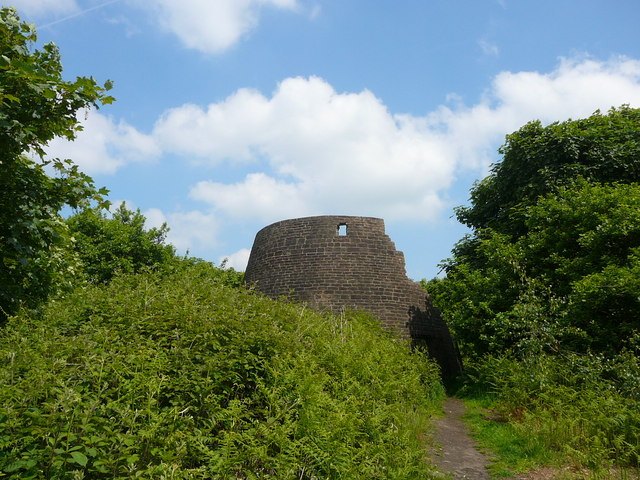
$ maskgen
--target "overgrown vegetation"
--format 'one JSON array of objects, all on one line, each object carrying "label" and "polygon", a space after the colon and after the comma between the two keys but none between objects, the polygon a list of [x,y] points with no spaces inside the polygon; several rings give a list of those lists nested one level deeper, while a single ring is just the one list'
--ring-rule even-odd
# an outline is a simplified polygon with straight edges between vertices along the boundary
[{"label": "overgrown vegetation", "polygon": [[324,316],[299,306],[277,302],[226,284],[228,273],[202,261],[171,274],[148,273],[114,278],[108,285],[88,285],[47,305],[40,314],[26,313],[11,318],[0,337],[0,471],[12,478],[262,478],[293,479],[334,478],[390,479],[431,478],[420,437],[442,395],[436,366],[418,353],[414,354],[381,330],[377,322],[365,315]]},{"label": "overgrown vegetation", "polygon": [[[80,128],[77,113],[82,109],[111,103],[114,99],[106,94],[112,82],[100,86],[93,78],[81,77],[72,82],[63,80],[59,51],[53,43],[45,44],[41,50],[32,50],[37,37],[33,26],[21,21],[14,8],[0,8],[0,323],[22,305],[35,307],[52,294],[69,285],[77,272],[73,256],[69,256],[70,235],[59,211],[64,206],[75,208],[87,206],[92,200],[105,207],[105,189],[96,189],[91,178],[84,174],[69,160],[45,159],[44,145],[57,136],[73,139]],[[45,170],[45,165],[56,173],[51,177]],[[27,154],[37,157],[37,161],[27,158]]]},{"label": "overgrown vegetation", "polygon": [[[421,439],[444,392],[433,362],[384,333],[371,317],[353,312],[338,317],[311,312],[304,307],[272,301],[242,288],[242,274],[198,259],[180,257],[164,242],[168,228],[146,229],[144,217],[121,206],[110,218],[104,213],[106,192],[68,160],[46,159],[43,148],[56,135],[72,139],[80,128],[77,115],[80,110],[113,102],[108,81],[101,87],[91,77],[64,81],[58,50],[52,43],[34,51],[35,30],[20,20],[13,8],[0,8],[0,408],[0,477],[27,479],[132,478],[417,479],[432,478]],[[458,219],[472,229],[445,263],[446,278],[429,281],[427,286],[459,340],[468,375],[460,392],[491,413],[474,410],[480,436],[502,457],[497,467],[504,474],[559,460],[594,469],[640,467],[640,110],[624,106],[583,119],[548,125],[533,121],[507,137],[502,160],[471,192],[471,205],[457,209]],[[66,221],[59,213],[65,205],[76,210]]]},{"label": "overgrown vegetation", "polygon": [[640,110],[625,106],[583,119],[544,126],[535,121],[510,135],[502,148],[503,160],[492,168],[492,173],[471,190],[471,205],[457,210],[458,219],[472,228],[472,233],[456,244],[453,257],[445,262],[446,278],[429,281],[428,287],[456,335],[468,367],[463,393],[480,392],[484,403],[510,421],[506,429],[525,447],[520,452],[520,461],[538,448],[537,459],[551,458],[550,452],[562,452],[564,460],[592,468],[609,466],[640,467],[640,347]]},{"label": "overgrown vegetation", "polygon": [[[580,475],[567,474],[567,478],[585,478],[584,468],[592,472],[593,478],[636,478],[638,474],[638,429],[640,425],[640,364],[637,351],[608,358],[602,355],[565,352],[560,355],[529,356],[524,360],[506,356],[485,357],[467,368],[468,379],[459,394],[467,399],[473,413],[470,418],[479,440],[498,456],[493,469],[498,476],[508,476],[542,466],[569,467]],[[636,474],[610,474],[634,469]]]},{"label": "overgrown vegetation", "polygon": [[101,209],[85,209],[68,218],[66,222],[74,239],[72,247],[80,262],[82,272],[90,282],[106,282],[119,274],[139,273],[146,269],[162,269],[178,260],[174,246],[164,244],[169,230],[167,225],[163,224],[160,228],[145,229],[146,219],[139,210],[134,212],[126,208],[126,204],[122,203],[109,219]]},{"label": "overgrown vegetation", "polygon": [[[245,289],[240,273],[197,259],[181,257],[164,241],[168,228],[146,229],[144,216],[120,206],[110,218],[104,212],[106,191],[95,189],[91,178],[81,173],[70,160],[47,160],[43,148],[57,135],[72,139],[80,128],[77,115],[81,109],[110,103],[110,81],[100,87],[91,77],[69,82],[62,79],[59,52],[53,43],[34,51],[36,36],[33,27],[21,21],[13,8],[1,8],[0,19],[0,307],[0,477],[30,479],[130,478],[187,479],[203,478],[348,479],[432,479],[422,442],[430,417],[444,394],[437,367],[427,358],[383,331],[374,318],[351,312],[339,317],[314,313],[300,306],[273,301]],[[75,211],[66,221],[59,213],[65,205]]]},{"label": "overgrown vegetation", "polygon": [[[111,103],[110,82],[100,86],[91,78],[81,77],[72,82],[63,80],[59,52],[53,43],[33,50],[37,37],[33,27],[21,21],[13,8],[1,8],[0,19],[0,324],[0,477],[19,479],[140,478],[193,479],[197,478],[352,479],[432,479],[423,441],[426,428],[444,393],[434,362],[383,332],[377,322],[364,314],[348,313],[339,317],[314,313],[299,306],[272,301],[243,288],[241,274],[197,259],[180,257],[164,242],[168,228],[146,229],[144,217],[121,206],[110,218],[104,213],[106,189],[100,189],[69,160],[47,159],[43,147],[54,137],[73,139],[80,128],[77,114],[82,109]],[[67,205],[76,212],[65,221],[59,212]]]}]

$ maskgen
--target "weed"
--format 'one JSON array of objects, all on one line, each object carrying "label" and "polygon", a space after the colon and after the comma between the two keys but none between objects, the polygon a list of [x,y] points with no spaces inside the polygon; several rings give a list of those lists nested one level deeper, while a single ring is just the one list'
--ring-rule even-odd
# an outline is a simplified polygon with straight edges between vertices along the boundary
[{"label": "weed", "polygon": [[[637,357],[629,351],[612,358],[596,355],[565,354],[552,356],[546,355],[520,360],[508,357],[486,358],[470,368],[469,377],[471,381],[459,392],[467,397],[473,413],[469,417],[481,442],[498,455],[497,468],[519,472],[538,466],[556,465],[560,462],[587,469],[593,475],[614,471],[626,475],[640,467],[640,403],[637,390],[628,386],[638,384]],[[488,421],[482,408],[494,410],[505,422]]]},{"label": "weed", "polygon": [[383,332],[379,325],[363,314],[348,313],[340,317],[317,314],[303,307],[274,301],[251,292],[225,285],[224,276],[203,262],[163,275],[151,273],[117,277],[109,285],[87,286],[48,304],[40,314],[26,312],[11,319],[0,335],[0,471],[6,478],[112,478],[212,478],[311,479],[316,478],[383,479],[431,479],[420,436],[443,393],[436,366],[419,353],[411,354],[406,344]]}]

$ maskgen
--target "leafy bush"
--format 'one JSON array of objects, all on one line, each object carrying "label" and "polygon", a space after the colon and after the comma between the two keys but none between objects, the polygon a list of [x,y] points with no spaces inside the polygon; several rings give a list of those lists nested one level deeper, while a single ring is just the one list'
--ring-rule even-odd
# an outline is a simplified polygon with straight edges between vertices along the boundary
[{"label": "leafy bush", "polygon": [[511,421],[510,425],[517,438],[526,439],[529,444],[543,445],[548,452],[558,451],[579,464],[591,467],[618,466],[640,466],[640,362],[637,353],[629,350],[613,358],[591,354],[573,354],[532,356],[523,361],[508,357],[487,357],[469,368],[472,390],[485,387],[493,400],[492,407],[499,410]]},{"label": "leafy bush", "polygon": [[597,112],[588,118],[542,126],[541,122],[531,122],[507,137],[506,143],[500,150],[503,160],[493,166],[490,174],[471,189],[471,206],[456,209],[457,218],[474,230],[454,247],[452,258],[444,262],[446,277],[426,285],[461,344],[462,354],[468,357],[487,353],[499,355],[512,350],[523,356],[534,353],[567,350],[607,352],[613,355],[625,347],[626,339],[637,330],[637,319],[640,312],[640,175],[640,110],[623,106],[603,114]]},{"label": "leafy bush", "polygon": [[429,290],[438,302],[467,354],[500,353],[512,349],[523,356],[541,351],[568,350],[586,352],[590,350],[615,354],[625,347],[628,339],[638,331],[637,319],[640,314],[640,184],[616,184],[594,185],[581,180],[569,188],[562,187],[555,193],[539,199],[537,204],[520,209],[529,233],[516,239],[488,229],[484,232],[475,249],[476,258],[482,259],[482,267],[463,262],[451,271],[446,279],[430,283]]},{"label": "leafy bush", "polygon": [[118,274],[139,273],[145,268],[156,269],[171,263],[175,258],[175,247],[164,244],[169,228],[164,224],[159,228],[145,229],[146,219],[139,210],[134,212],[126,208],[126,204],[122,203],[114,212],[112,218],[108,218],[104,212],[98,209],[86,209],[68,218],[66,222],[75,240],[74,248],[82,264],[83,270],[89,281],[96,282],[106,282]]},{"label": "leafy bush", "polygon": [[318,314],[296,305],[284,304],[223,284],[228,275],[204,262],[196,262],[168,275],[145,274],[115,277],[108,285],[91,285],[49,303],[40,315],[25,313],[10,320],[0,339],[0,471],[9,478],[253,478],[306,479],[331,478],[394,479],[431,478],[420,439],[433,408],[443,394],[436,366],[420,354],[410,354],[404,343],[394,340],[369,316],[353,313],[338,317]]}]

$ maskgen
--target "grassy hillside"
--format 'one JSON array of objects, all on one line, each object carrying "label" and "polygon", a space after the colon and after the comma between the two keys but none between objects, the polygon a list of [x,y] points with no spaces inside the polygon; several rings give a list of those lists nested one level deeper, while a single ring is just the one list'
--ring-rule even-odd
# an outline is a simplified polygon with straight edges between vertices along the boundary
[{"label": "grassy hillside", "polygon": [[423,356],[409,353],[405,345],[392,339],[370,318],[363,314],[324,315],[225,285],[223,273],[203,263],[170,275],[145,274],[119,277],[106,286],[87,286],[48,304],[40,314],[22,314],[12,318],[0,334],[0,473],[7,478],[143,478],[412,479],[431,478],[420,436],[443,393],[435,366]]}]

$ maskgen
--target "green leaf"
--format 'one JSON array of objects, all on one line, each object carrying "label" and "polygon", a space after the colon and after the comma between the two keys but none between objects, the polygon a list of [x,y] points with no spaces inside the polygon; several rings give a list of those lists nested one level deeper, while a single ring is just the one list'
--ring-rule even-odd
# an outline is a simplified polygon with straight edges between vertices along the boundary
[{"label": "green leaf", "polygon": [[71,456],[75,462],[82,466],[86,466],[88,462],[88,460],[87,456],[80,452],[76,451],[75,452],[71,452]]},{"label": "green leaf", "polygon": [[13,95],[9,94],[2,94],[3,97],[11,102],[20,103],[20,99],[17,97]]}]

